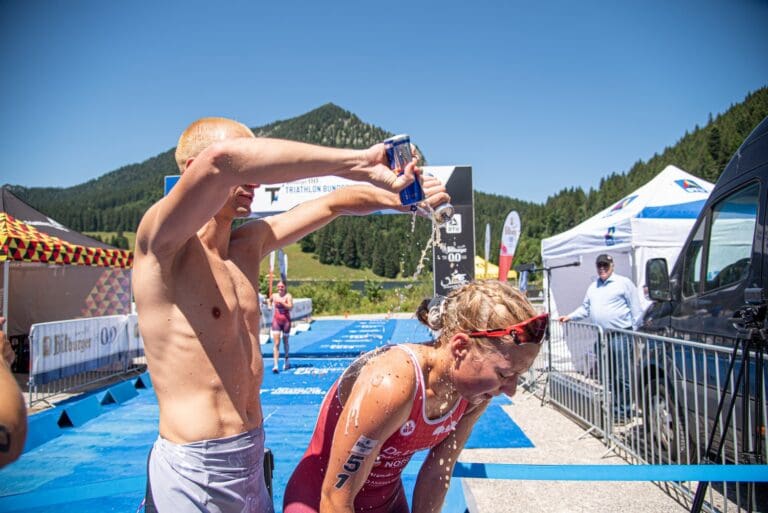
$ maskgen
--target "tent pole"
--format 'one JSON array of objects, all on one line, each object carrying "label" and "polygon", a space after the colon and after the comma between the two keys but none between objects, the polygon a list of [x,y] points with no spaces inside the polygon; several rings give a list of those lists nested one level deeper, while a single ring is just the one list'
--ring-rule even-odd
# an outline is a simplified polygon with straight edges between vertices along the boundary
[{"label": "tent pole", "polygon": [[4,325],[2,326],[2,330],[7,332],[8,320],[8,309],[9,287],[9,271],[10,261],[6,259],[4,263],[3,276],[3,316],[5,319]]}]

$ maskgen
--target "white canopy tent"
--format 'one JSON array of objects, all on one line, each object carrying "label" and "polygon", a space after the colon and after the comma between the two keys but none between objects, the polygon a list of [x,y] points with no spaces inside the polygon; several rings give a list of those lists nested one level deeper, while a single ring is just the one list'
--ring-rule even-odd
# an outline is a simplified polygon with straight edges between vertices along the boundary
[{"label": "white canopy tent", "polygon": [[629,277],[637,285],[643,301],[642,287],[645,283],[645,264],[648,259],[659,257],[666,258],[670,266],[674,263],[690,230],[714,185],[670,165],[649,182],[615,204],[566,232],[542,240],[542,260],[544,268],[579,262],[579,266],[551,270],[550,304],[553,314],[567,314],[579,305],[589,284],[596,279],[595,258],[602,253],[613,255],[616,273]]}]

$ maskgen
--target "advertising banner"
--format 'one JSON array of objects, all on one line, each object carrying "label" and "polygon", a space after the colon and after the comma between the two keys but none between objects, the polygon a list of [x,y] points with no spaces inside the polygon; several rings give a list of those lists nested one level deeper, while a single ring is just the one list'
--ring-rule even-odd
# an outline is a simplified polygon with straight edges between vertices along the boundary
[{"label": "advertising banner", "polygon": [[455,211],[453,219],[440,228],[440,244],[436,244],[433,248],[434,290],[435,295],[445,295],[474,279],[475,275],[474,261],[475,249],[474,216],[472,180],[472,168],[468,166],[455,167],[451,166],[438,167],[429,166],[424,169],[434,175],[444,183]]},{"label": "advertising banner", "polygon": [[122,364],[128,356],[129,342],[127,334],[128,316],[117,316],[97,317],[47,323],[32,324],[30,336],[30,354],[31,362],[30,379],[33,384],[39,385],[77,374],[105,367],[114,364]]},{"label": "advertising banner", "polygon": [[[255,218],[267,216],[287,211],[302,203],[306,202],[333,191],[351,185],[370,185],[365,182],[359,182],[333,176],[323,176],[276,184],[263,184],[254,190],[254,196],[251,206],[251,212],[250,217]],[[167,195],[179,179],[180,175],[165,176],[164,187],[164,194]]]},{"label": "advertising banner", "polygon": [[131,314],[127,316],[127,328],[128,348],[129,358],[144,356],[144,346],[143,339],[141,336],[138,323],[138,316],[135,314]]},{"label": "advertising banner", "polygon": [[503,227],[500,248],[499,271],[498,279],[501,281],[507,281],[507,277],[512,264],[520,236],[521,230],[521,225],[519,216],[516,211],[512,211],[507,215]]},{"label": "advertising banner", "polygon": [[280,276],[280,280],[285,283],[287,282],[288,264],[287,254],[286,254],[281,247],[277,252],[278,265],[279,269]]}]

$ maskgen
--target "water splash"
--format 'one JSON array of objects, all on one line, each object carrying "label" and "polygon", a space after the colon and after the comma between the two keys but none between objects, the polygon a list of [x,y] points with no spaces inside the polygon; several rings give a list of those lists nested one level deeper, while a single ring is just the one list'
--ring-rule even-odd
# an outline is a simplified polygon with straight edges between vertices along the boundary
[{"label": "water splash", "polygon": [[[433,246],[440,248],[447,253],[446,245],[441,240],[440,226],[435,220],[433,214],[434,210],[427,204],[426,207],[420,207],[417,209],[431,220],[431,233],[420,255],[413,275],[408,278],[408,282],[402,289],[398,291],[398,302],[392,311],[397,312],[402,312],[402,306],[405,301],[405,292],[409,291],[414,287],[425,268],[427,256],[429,251]],[[415,225],[417,214],[415,210],[412,215],[411,232],[415,233]]]}]

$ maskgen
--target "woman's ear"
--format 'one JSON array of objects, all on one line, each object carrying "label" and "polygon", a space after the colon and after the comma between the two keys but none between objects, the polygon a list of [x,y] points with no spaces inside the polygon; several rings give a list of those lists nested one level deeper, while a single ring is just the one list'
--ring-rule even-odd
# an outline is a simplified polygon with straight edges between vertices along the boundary
[{"label": "woman's ear", "polygon": [[452,355],[457,364],[465,359],[471,349],[472,342],[467,334],[459,332],[452,336],[448,343]]}]

